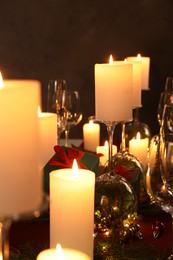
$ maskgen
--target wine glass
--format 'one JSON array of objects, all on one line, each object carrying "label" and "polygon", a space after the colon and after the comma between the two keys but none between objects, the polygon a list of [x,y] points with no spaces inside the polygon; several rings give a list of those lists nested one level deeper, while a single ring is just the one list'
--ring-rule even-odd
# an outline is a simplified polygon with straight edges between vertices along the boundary
[{"label": "wine glass", "polygon": [[66,121],[66,117],[64,116],[65,112],[64,107],[64,103],[66,92],[64,92],[67,88],[67,84],[66,80],[58,79],[60,80],[49,80],[48,85],[47,104],[47,112],[57,113],[57,128],[58,144],[62,133],[65,131]]},{"label": "wine glass", "polygon": [[[166,169],[166,164],[169,164],[166,160],[165,156],[168,157],[165,153],[165,150],[163,145],[163,141],[165,137],[157,135],[155,135],[152,140],[150,144],[149,150],[148,165],[147,174],[146,172],[145,181],[146,185],[149,196],[153,198],[154,202],[158,205],[166,212],[170,214],[172,219],[172,229],[173,227],[173,195],[167,188],[162,178],[164,174],[163,171],[166,172],[165,167]],[[173,259],[173,255],[172,253],[171,256],[167,259]],[[172,248],[171,250],[173,254],[173,240],[172,241]]]},{"label": "wine glass", "polygon": [[163,114],[164,108],[164,106],[168,104],[168,105],[173,103],[173,93],[167,92],[162,92],[160,96],[158,107],[157,114],[157,118],[160,126],[161,126]]},{"label": "wine glass", "polygon": [[165,104],[164,106],[163,113],[162,117],[160,130],[160,134],[164,134],[173,132],[173,103],[168,103],[170,104]]},{"label": "wine glass", "polygon": [[63,92],[64,95],[64,99],[63,99],[65,110],[64,117],[66,121],[65,128],[65,146],[69,147],[69,133],[70,129],[78,124],[79,124],[82,119],[82,112],[80,99],[80,95],[78,90],[75,90],[67,89]]}]

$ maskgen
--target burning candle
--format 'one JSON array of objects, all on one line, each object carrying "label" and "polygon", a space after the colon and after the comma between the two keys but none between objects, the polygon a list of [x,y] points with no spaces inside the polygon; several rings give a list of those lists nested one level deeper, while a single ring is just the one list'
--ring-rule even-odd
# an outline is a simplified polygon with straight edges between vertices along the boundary
[{"label": "burning candle", "polygon": [[39,206],[42,200],[42,176],[39,171],[39,132],[38,111],[38,107],[41,103],[40,98],[40,88],[41,90],[40,82],[33,80],[4,80],[3,86],[0,90],[0,117],[1,121],[0,134],[0,141],[1,145],[0,154],[0,208],[0,214],[13,215],[35,210]]},{"label": "burning candle", "polygon": [[64,248],[62,249],[60,244],[57,244],[56,249],[50,249],[44,250],[38,254],[40,255],[37,256],[37,260],[71,260],[90,260],[89,256],[77,250],[70,249]]},{"label": "burning candle", "polygon": [[[97,146],[96,152],[99,153],[103,154],[104,155],[100,157],[100,163],[103,165],[105,165],[108,160],[108,141],[105,141],[105,142],[104,146]],[[117,153],[117,146],[113,145],[112,148],[112,153],[113,155]]]},{"label": "burning candle", "polygon": [[41,112],[39,107],[38,112],[39,122],[40,140],[40,152],[41,164],[41,168],[43,168],[51,157],[52,157],[54,151],[53,148],[57,143],[57,115],[54,113]]},{"label": "burning candle", "polygon": [[142,65],[142,82],[141,89],[144,90],[148,90],[149,88],[149,81],[150,65],[150,58],[148,57],[143,57],[139,54],[135,57],[127,57],[127,60],[130,61],[141,61]]},{"label": "burning candle", "polygon": [[50,248],[55,247],[58,240],[63,248],[72,248],[81,251],[90,256],[91,259],[93,259],[93,250],[94,206],[94,198],[95,178],[95,173],[85,169],[78,169],[74,162],[72,169],[62,169],[56,170],[50,173]]},{"label": "burning candle", "polygon": [[125,59],[125,61],[132,64],[132,79],[133,84],[132,93],[132,98],[133,102],[132,103],[134,108],[137,107],[141,107],[141,91],[142,75],[142,65],[141,61],[136,61],[132,60],[129,58]]},{"label": "burning candle", "polygon": [[89,151],[96,152],[96,147],[99,145],[100,141],[100,125],[95,123],[94,124],[92,120],[90,120],[89,123],[85,124],[84,124],[83,128],[84,144],[84,149]]},{"label": "burning candle", "polygon": [[148,146],[149,144],[149,139],[147,138],[141,139],[140,137],[140,133],[138,132],[136,136],[136,138],[131,139],[129,142],[129,149],[130,153],[131,153],[140,160],[140,161],[145,168],[147,161]]},{"label": "burning candle", "polygon": [[127,121],[132,119],[132,64],[127,63],[123,62],[112,62],[105,64],[95,64],[95,92],[96,102],[95,106],[96,112],[96,116],[99,120],[106,121]]}]

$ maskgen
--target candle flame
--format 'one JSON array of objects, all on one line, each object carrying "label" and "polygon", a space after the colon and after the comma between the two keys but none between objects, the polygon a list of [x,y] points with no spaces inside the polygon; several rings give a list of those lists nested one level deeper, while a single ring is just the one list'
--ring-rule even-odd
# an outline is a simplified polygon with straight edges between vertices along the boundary
[{"label": "candle flame", "polygon": [[41,114],[41,109],[39,105],[38,107],[38,116],[42,115]]},{"label": "candle flame", "polygon": [[72,174],[73,178],[77,178],[78,176],[78,165],[76,159],[74,159],[72,169]]},{"label": "candle flame", "polygon": [[3,87],[3,78],[1,72],[0,73],[0,89],[4,88]]},{"label": "candle flame", "polygon": [[110,55],[109,62],[109,64],[113,64],[113,57],[114,56]]},{"label": "candle flame", "polygon": [[57,259],[65,260],[65,259],[62,248],[60,244],[57,244],[56,247],[56,253]]},{"label": "candle flame", "polygon": [[124,62],[127,62],[127,58],[126,59],[125,57]]},{"label": "candle flame", "polygon": [[141,139],[141,136],[139,131],[136,136],[136,139],[139,140]]},{"label": "candle flame", "polygon": [[163,185],[161,189],[161,191],[166,191],[166,188],[164,184]]},{"label": "candle flame", "polygon": [[137,60],[140,61],[141,61],[141,55],[139,53],[137,56]]},{"label": "candle flame", "polygon": [[93,120],[90,120],[89,122],[89,126],[92,127],[93,127]]},{"label": "candle flame", "polygon": [[106,140],[104,145],[106,149],[107,148],[108,150],[108,141]]}]

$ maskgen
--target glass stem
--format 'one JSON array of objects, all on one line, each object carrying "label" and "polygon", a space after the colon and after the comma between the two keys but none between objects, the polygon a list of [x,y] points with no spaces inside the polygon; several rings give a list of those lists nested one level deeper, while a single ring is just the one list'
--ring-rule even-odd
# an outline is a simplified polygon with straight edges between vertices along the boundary
[{"label": "glass stem", "polygon": [[7,260],[9,260],[9,231],[12,223],[12,219],[10,218],[4,218],[0,220],[0,259]]},{"label": "glass stem", "polygon": [[106,124],[108,135],[108,170],[109,172],[113,170],[112,154],[113,138],[115,127],[116,125],[111,123],[107,123],[109,124]]},{"label": "glass stem", "polygon": [[125,123],[121,123],[122,129],[122,138],[120,148],[120,152],[124,152],[126,150],[125,137]]},{"label": "glass stem", "polygon": [[133,121],[135,122],[139,122],[139,107],[135,107],[134,109],[133,107]]},{"label": "glass stem", "polygon": [[65,131],[65,146],[68,147],[69,145],[69,130],[67,128]]},{"label": "glass stem", "polygon": [[171,237],[171,254],[170,258],[167,259],[173,259],[173,214],[171,214],[172,230]]}]

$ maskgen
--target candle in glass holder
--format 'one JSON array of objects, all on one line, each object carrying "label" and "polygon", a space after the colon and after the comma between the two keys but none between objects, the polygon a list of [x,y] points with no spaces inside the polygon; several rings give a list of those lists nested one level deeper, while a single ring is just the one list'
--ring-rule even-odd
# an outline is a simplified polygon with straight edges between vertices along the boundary
[{"label": "candle in glass holder", "polygon": [[102,121],[127,121],[132,119],[132,64],[127,63],[123,62],[110,62],[111,63],[99,64],[95,64],[95,96],[96,104],[95,102],[96,118]]},{"label": "candle in glass holder", "polygon": [[148,90],[149,88],[149,81],[150,65],[150,58],[148,57],[144,57],[139,54],[135,57],[131,56],[132,57],[127,57],[127,60],[130,61],[141,61],[142,65],[142,82],[141,89],[144,90]]},{"label": "candle in glass holder", "polygon": [[96,152],[96,147],[99,145],[100,141],[100,125],[96,123],[93,123],[92,119],[91,121],[90,119],[89,123],[84,124],[83,129],[84,145],[84,149],[88,151],[95,152]]},{"label": "candle in glass holder", "polygon": [[81,251],[90,256],[91,259],[93,259],[93,250],[94,206],[94,197],[95,179],[95,175],[92,171],[84,169],[78,169],[74,164],[72,169],[61,169],[50,172],[50,248],[55,247],[58,240],[63,247],[70,248]]},{"label": "candle in glass holder", "polygon": [[146,166],[147,160],[148,147],[149,143],[149,139],[147,138],[142,139],[140,138],[140,134],[138,131],[136,138],[131,139],[129,142],[129,152],[133,154],[134,156],[138,158],[144,167]]},{"label": "candle in glass holder", "polygon": [[89,256],[88,256],[82,252],[76,250],[65,248],[62,249],[60,245],[61,244],[57,244],[56,249],[48,249],[44,250],[38,254],[40,255],[37,256],[37,260],[90,260]]},{"label": "candle in glass holder", "polygon": [[41,169],[45,166],[48,161],[52,156],[54,152],[54,147],[57,143],[57,116],[55,113],[41,112],[39,108],[38,110],[39,124],[40,142],[40,154],[39,152],[41,163]]},{"label": "candle in glass holder", "polygon": [[[100,157],[100,163],[103,165],[105,165],[108,160],[108,155],[109,151],[108,150],[108,141],[105,141],[105,142],[104,146],[97,146],[96,152],[99,153],[103,154],[104,155]],[[112,155],[116,154],[117,152],[117,146],[113,145],[112,148]]]}]

